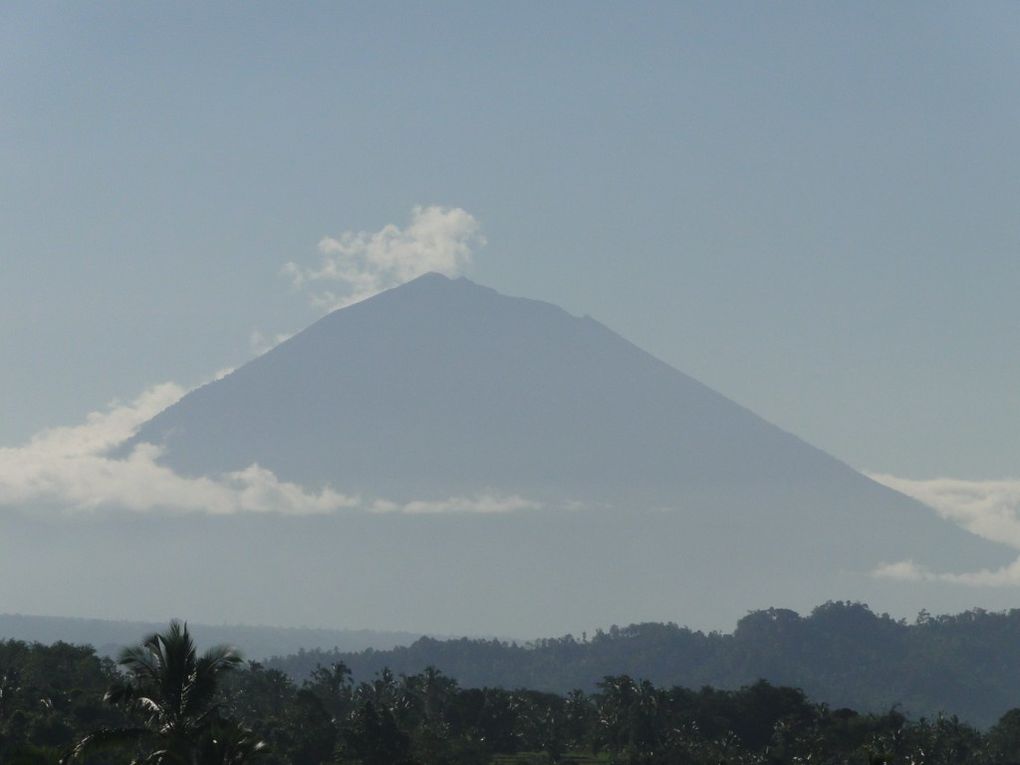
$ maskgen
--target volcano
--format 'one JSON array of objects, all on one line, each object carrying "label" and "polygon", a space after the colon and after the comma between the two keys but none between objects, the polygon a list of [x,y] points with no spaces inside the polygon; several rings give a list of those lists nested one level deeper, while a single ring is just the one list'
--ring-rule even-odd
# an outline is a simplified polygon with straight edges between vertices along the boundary
[{"label": "volcano", "polygon": [[[323,517],[149,518],[137,521],[134,553],[146,561],[159,561],[198,583],[212,578],[239,596],[236,620],[518,635],[643,620],[673,620],[700,626],[729,626],[749,609],[775,605],[803,608],[833,599],[866,600],[875,608],[904,613],[972,607],[976,591],[956,584],[876,580],[875,567],[905,559],[948,572],[999,566],[1011,558],[1003,547],[973,536],[657,359],[589,317],[578,318],[548,303],[506,296],[467,280],[431,274],[333,313],[222,379],[195,390],[142,426],[123,452],[145,442],[160,447],[162,463],[189,476],[217,475],[257,465],[312,491],[327,486],[378,507],[429,508],[431,513],[385,513],[354,509]],[[102,545],[100,525],[78,528],[68,546]],[[198,593],[196,619],[216,620],[215,599]],[[81,567],[110,584],[100,554]],[[123,581],[123,598],[140,587]]]}]

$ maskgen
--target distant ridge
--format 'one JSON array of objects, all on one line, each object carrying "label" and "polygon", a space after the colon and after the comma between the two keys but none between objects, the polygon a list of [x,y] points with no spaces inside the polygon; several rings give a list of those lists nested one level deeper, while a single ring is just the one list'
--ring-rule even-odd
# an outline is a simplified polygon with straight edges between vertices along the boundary
[{"label": "distant ridge", "polygon": [[[296,653],[300,650],[325,650],[360,651],[368,648],[384,650],[412,643],[423,635],[413,633],[360,630],[333,630],[297,627],[293,628],[244,625],[224,625],[220,626],[189,623],[189,627],[199,645],[228,644],[239,647],[247,659],[260,660],[276,655]],[[0,640],[17,640],[50,644],[60,641],[69,643],[91,645],[102,655],[116,656],[121,648],[140,642],[146,635],[165,630],[167,623],[6,614],[0,614]]]},{"label": "distant ridge", "polygon": [[298,680],[306,679],[317,666],[342,661],[352,670],[355,681],[368,681],[386,667],[396,674],[415,674],[431,666],[458,680],[462,687],[528,688],[564,694],[576,689],[593,692],[605,676],[623,674],[662,686],[738,688],[763,680],[804,690],[813,700],[862,712],[884,713],[893,707],[910,716],[932,719],[941,713],[957,715],[971,723],[987,726],[1020,703],[1020,651],[1020,609],[1001,612],[968,611],[957,615],[919,615],[916,620],[900,621],[875,613],[860,603],[825,603],[804,616],[785,609],[755,610],[743,617],[731,633],[703,633],[672,624],[648,623],[598,630],[587,636],[568,636],[518,644],[486,640],[438,640],[427,638],[388,651],[314,652],[275,658],[268,663]]}]

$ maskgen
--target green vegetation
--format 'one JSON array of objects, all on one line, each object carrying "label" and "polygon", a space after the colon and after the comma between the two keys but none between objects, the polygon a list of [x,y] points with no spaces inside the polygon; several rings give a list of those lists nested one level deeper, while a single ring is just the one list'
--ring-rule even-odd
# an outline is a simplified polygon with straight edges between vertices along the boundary
[{"label": "green vegetation", "polygon": [[133,724],[98,729],[80,740],[65,759],[67,763],[87,761],[91,753],[113,748],[127,749],[144,762],[196,765],[200,763],[232,763],[239,765],[252,759],[266,747],[234,720],[221,716],[218,684],[221,677],[241,663],[240,656],[228,646],[217,646],[199,656],[185,625],[173,621],[166,633],[149,635],[140,646],[123,650],[119,664],[126,670],[124,676],[117,677],[105,695],[105,701],[121,709]]},{"label": "green vegetation", "polygon": [[338,652],[311,651],[267,661],[267,665],[301,680],[317,665],[341,662],[350,667],[356,680],[368,679],[386,667],[399,674],[414,674],[431,665],[458,679],[465,687],[524,687],[563,694],[577,687],[591,693],[603,676],[623,674],[648,679],[656,685],[737,689],[763,678],[774,684],[802,688],[811,698],[836,707],[848,707],[867,712],[881,712],[897,705],[912,717],[932,717],[947,709],[970,723],[987,728],[1009,709],[1020,706],[1020,609],[1001,614],[975,610],[952,616],[920,615],[913,624],[876,614],[860,603],[829,602],[805,617],[781,608],[748,613],[732,634],[698,632],[672,624],[637,624],[577,638],[569,636],[522,645],[489,640],[420,640],[409,646],[386,651]]},{"label": "green vegetation", "polygon": [[912,720],[896,707],[866,714],[810,700],[803,691],[760,680],[734,690],[659,685],[624,674],[605,675],[590,691],[550,692],[524,688],[469,687],[432,667],[399,676],[387,669],[358,682],[344,663],[315,666],[302,681],[256,662],[243,663],[232,649],[220,646],[199,654],[185,626],[176,623],[122,653],[119,666],[84,647],[0,642],[0,763],[7,765],[143,765],[555,765],[771,765],[803,763],[830,765],[1020,765],[1020,709],[1012,709],[985,732],[944,714]]}]

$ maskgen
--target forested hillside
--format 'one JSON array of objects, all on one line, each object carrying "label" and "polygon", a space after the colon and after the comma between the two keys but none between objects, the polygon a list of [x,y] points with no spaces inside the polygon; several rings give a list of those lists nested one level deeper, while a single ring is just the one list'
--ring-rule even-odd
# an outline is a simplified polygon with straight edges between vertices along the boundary
[{"label": "forested hillside", "polygon": [[556,694],[526,689],[470,688],[432,668],[408,676],[382,671],[369,681],[356,682],[342,663],[318,667],[298,683],[277,670],[243,661],[231,648],[219,645],[199,654],[185,628],[178,624],[121,654],[119,666],[83,647],[0,642],[0,761],[6,765],[127,765],[133,763],[220,765],[547,765],[562,763],[577,765],[774,765],[810,762],[837,765],[1015,765],[1020,748],[1020,710],[1012,710],[985,733],[950,716],[912,720],[896,709],[870,715],[817,703],[799,690],[759,682],[734,691],[659,686],[621,674],[602,678],[592,693]]},{"label": "forested hillside", "polygon": [[739,622],[733,634],[705,633],[670,624],[638,624],[585,635],[542,640],[525,645],[487,640],[437,640],[424,637],[408,647],[350,653],[313,651],[273,659],[267,664],[302,680],[318,665],[341,661],[351,668],[356,679],[369,679],[386,666],[398,673],[415,673],[433,665],[468,687],[528,688],[561,693],[577,688],[591,691],[604,676],[623,673],[659,684],[736,689],[760,679],[803,689],[810,697],[832,705],[879,712],[899,703],[910,714],[929,715],[948,710],[975,724],[988,725],[1009,709],[1020,705],[1020,609],[996,614],[979,610],[934,617],[922,612],[912,624],[872,612],[866,605],[831,601],[804,617],[790,610],[771,609],[750,613]]}]

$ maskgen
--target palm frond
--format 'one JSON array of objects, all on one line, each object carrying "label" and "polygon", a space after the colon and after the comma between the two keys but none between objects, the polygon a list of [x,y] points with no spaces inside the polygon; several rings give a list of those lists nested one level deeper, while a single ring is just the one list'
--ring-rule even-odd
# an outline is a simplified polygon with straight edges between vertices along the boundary
[{"label": "palm frond", "polygon": [[185,694],[182,700],[182,711],[187,714],[200,713],[214,698],[220,676],[226,672],[233,670],[243,662],[243,658],[238,650],[228,645],[218,645],[209,649],[195,661],[193,674],[185,688]]},{"label": "palm frond", "polygon": [[202,655],[201,660],[209,665],[217,668],[217,671],[223,671],[234,668],[243,661],[243,657],[240,651],[236,647],[226,644],[220,644],[209,648]]},{"label": "palm frond", "polygon": [[104,701],[117,706],[127,705],[133,702],[137,695],[137,689],[132,683],[121,681],[117,681],[111,685],[104,695]]},{"label": "palm frond", "polygon": [[129,745],[136,745],[152,737],[152,732],[144,728],[123,728],[121,729],[100,729],[87,736],[80,741],[61,760],[62,765],[79,761],[82,757],[92,752],[104,749]]},{"label": "palm frond", "polygon": [[163,714],[164,710],[161,704],[156,700],[149,697],[137,697],[134,701],[137,706],[144,711],[150,714],[158,715]]},{"label": "palm frond", "polygon": [[133,762],[132,765],[168,765],[168,763],[179,763],[182,765],[186,765],[186,760],[168,749],[159,749],[140,759]]},{"label": "palm frond", "polygon": [[151,642],[155,637],[154,635],[148,637],[141,645],[124,648],[119,655],[118,663],[136,677],[152,677],[157,670],[154,653],[151,649]]}]

